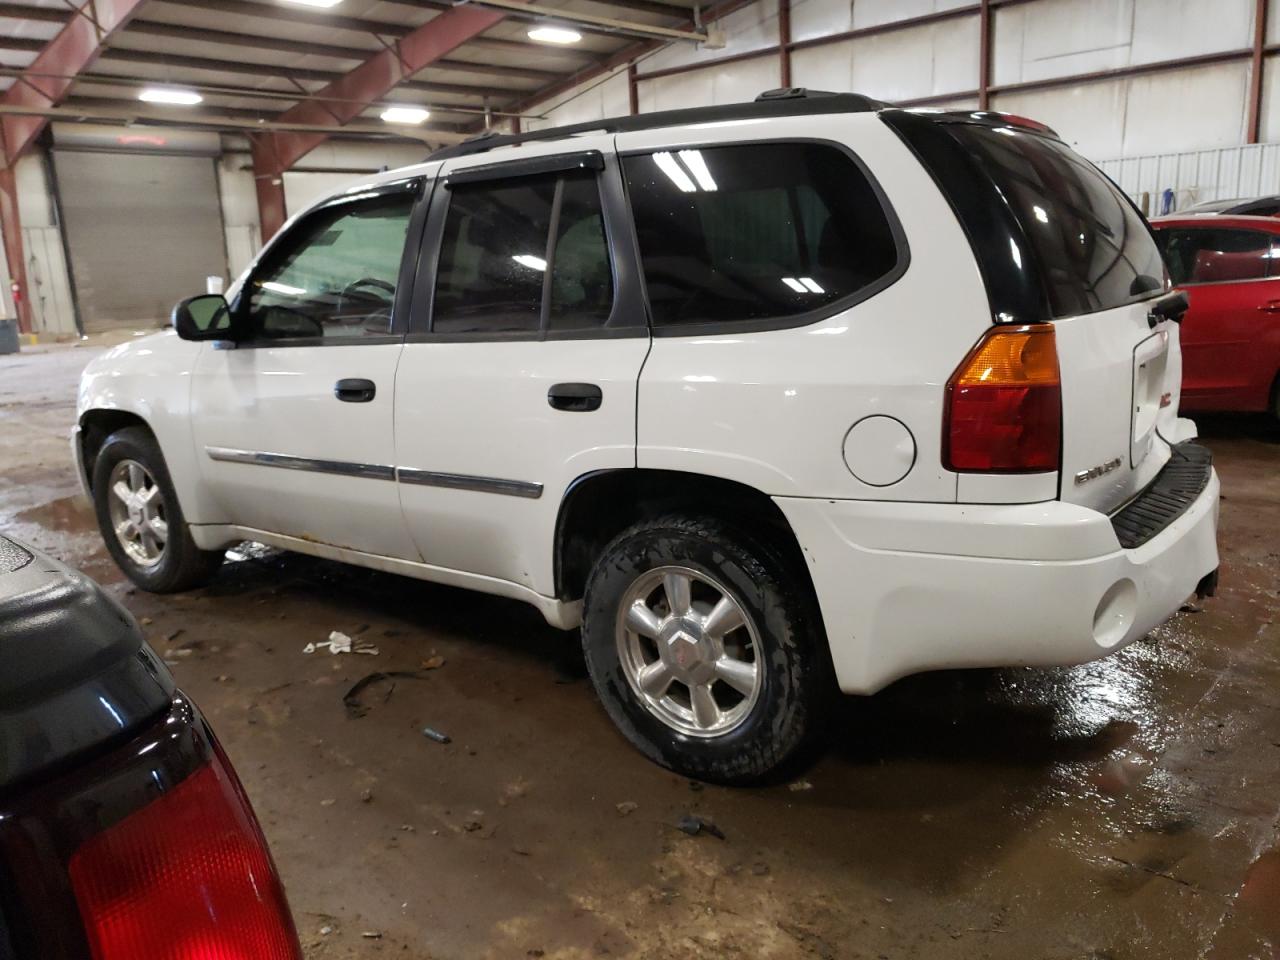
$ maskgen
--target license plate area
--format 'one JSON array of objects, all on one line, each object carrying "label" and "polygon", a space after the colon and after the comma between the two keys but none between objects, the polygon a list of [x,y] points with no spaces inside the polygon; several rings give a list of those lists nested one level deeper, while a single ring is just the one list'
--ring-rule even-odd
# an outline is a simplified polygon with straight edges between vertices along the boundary
[{"label": "license plate area", "polygon": [[1133,372],[1133,397],[1130,459],[1132,468],[1136,469],[1150,453],[1154,445],[1160,412],[1167,403],[1166,378],[1169,356],[1169,334],[1162,330],[1141,341],[1134,349]]}]

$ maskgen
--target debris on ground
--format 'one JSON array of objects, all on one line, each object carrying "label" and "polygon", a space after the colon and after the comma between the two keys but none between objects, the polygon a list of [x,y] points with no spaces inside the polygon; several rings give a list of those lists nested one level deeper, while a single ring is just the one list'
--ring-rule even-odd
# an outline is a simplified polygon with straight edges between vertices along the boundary
[{"label": "debris on ground", "polygon": [[370,803],[373,798],[373,793],[371,789],[366,788],[361,792],[360,799],[362,803]]},{"label": "debris on ground", "polygon": [[166,635],[166,642],[172,643],[185,632],[184,628],[179,628]]},{"label": "debris on ground", "polygon": [[327,798],[320,801],[320,805],[323,807],[328,807],[333,806],[336,802],[336,798]]},{"label": "debris on ground", "polygon": [[369,655],[379,655],[379,650],[377,646],[366,641],[356,641],[346,634],[336,630],[331,632],[327,641],[308,643],[303,649],[304,654],[310,654],[326,647],[332,655],[346,653]]},{"label": "debris on ground", "polygon": [[438,743],[445,744],[451,743],[451,737],[440,731],[428,726],[422,729],[422,734],[426,737]]},{"label": "debris on ground", "polygon": [[1198,614],[1203,612],[1203,606],[1194,599],[1190,599],[1182,604],[1178,612]]},{"label": "debris on ground", "polygon": [[441,668],[446,662],[444,657],[439,655],[434,655],[421,661],[421,669],[426,670],[433,670]]},{"label": "debris on ground", "polygon": [[361,936],[362,938],[367,939],[380,940],[384,934],[378,931],[362,931]]},{"label": "debris on ground", "polygon": [[140,622],[143,627],[152,625],[155,621],[150,617],[144,616],[140,618]]},{"label": "debris on ground", "polygon": [[634,812],[638,808],[639,804],[633,801],[624,801],[616,804],[616,810],[620,816],[627,816]]},{"label": "debris on ground", "polygon": [[725,834],[711,821],[696,814],[686,814],[680,818],[676,825],[681,831],[691,836],[697,836],[705,834],[721,840],[726,840]]},{"label": "debris on ground", "polygon": [[801,792],[808,791],[813,789],[813,784],[805,778],[797,781],[790,783],[788,789],[792,792]]},{"label": "debris on ground", "polygon": [[364,716],[369,712],[369,706],[362,701],[361,695],[370,686],[388,680],[392,681],[382,699],[383,704],[387,702],[395,691],[395,679],[424,679],[419,671],[376,671],[364,676],[349,688],[343,696],[343,703],[349,717],[355,720]]}]

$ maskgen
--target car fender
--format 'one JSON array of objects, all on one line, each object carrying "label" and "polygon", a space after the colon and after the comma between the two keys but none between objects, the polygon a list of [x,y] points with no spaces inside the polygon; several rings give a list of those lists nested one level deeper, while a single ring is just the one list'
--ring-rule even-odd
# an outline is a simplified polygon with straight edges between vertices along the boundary
[{"label": "car fender", "polygon": [[[190,415],[192,374],[200,349],[215,349],[214,345],[182,341],[172,329],[117,345],[89,363],[81,376],[77,400],[76,427],[82,431],[97,411],[123,412],[138,418],[150,429],[160,447],[187,523],[218,523],[228,521],[208,492],[194,452]],[[91,477],[92,469],[86,464],[86,471]]]}]

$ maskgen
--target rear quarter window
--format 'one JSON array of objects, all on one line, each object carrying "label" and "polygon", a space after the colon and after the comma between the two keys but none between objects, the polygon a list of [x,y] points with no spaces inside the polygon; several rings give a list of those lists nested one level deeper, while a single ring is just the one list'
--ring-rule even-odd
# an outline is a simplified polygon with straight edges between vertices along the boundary
[{"label": "rear quarter window", "polygon": [[1125,195],[1108,178],[1064,144],[1041,135],[1009,127],[990,127],[973,124],[950,124],[950,131],[975,157],[993,179],[1026,236],[1054,318],[1102,311],[1145,299],[1167,288],[1167,280],[1161,255],[1147,223]]},{"label": "rear quarter window", "polygon": [[647,153],[624,157],[623,168],[635,223],[654,329],[672,332],[715,325],[793,325],[810,322],[883,288],[905,268],[906,252],[878,192],[868,176],[846,152],[829,144],[765,143]]}]

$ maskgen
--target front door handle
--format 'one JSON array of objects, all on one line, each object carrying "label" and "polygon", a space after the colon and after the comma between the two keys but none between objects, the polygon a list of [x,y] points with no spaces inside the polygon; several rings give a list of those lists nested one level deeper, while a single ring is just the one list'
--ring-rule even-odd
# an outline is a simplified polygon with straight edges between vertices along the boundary
[{"label": "front door handle", "polygon": [[1276,300],[1269,301],[1259,306],[1258,309],[1263,312],[1274,313],[1280,313],[1280,301]]},{"label": "front door handle", "polygon": [[336,382],[334,389],[334,394],[337,399],[344,402],[363,403],[371,401],[376,396],[376,385],[372,380],[360,378],[344,378]]},{"label": "front door handle", "polygon": [[549,388],[547,396],[549,405],[555,409],[573,412],[589,412],[599,409],[602,403],[602,392],[599,386],[589,383],[558,383]]}]

